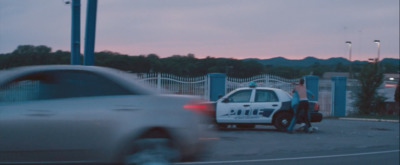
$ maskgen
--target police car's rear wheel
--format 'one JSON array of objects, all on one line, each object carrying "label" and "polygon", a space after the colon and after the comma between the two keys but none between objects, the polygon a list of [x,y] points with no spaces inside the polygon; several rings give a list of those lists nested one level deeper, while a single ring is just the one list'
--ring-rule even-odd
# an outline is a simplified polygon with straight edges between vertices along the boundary
[{"label": "police car's rear wheel", "polygon": [[287,112],[282,112],[278,114],[277,115],[274,120],[274,126],[280,131],[285,131],[286,129],[289,125],[291,120],[291,114]]}]

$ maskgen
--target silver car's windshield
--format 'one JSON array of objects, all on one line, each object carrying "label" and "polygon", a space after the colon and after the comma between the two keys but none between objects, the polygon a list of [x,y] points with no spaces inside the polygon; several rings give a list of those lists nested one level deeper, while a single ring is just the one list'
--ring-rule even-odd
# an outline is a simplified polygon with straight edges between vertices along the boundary
[{"label": "silver car's windshield", "polygon": [[87,97],[96,96],[126,95],[143,94],[140,92],[136,92],[128,87],[121,84],[114,80],[104,76],[87,71],[69,70],[65,70],[63,71],[45,71],[27,74],[13,79],[10,81],[1,85],[0,92],[0,98],[1,102],[29,101],[32,100],[42,100],[62,98]]}]

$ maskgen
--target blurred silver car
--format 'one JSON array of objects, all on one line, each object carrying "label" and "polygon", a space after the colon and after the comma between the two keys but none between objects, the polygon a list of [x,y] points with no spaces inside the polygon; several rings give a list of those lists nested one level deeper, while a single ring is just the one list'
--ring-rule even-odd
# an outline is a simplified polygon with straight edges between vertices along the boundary
[{"label": "blurred silver car", "polygon": [[48,65],[23,67],[0,72],[0,164],[30,163],[110,163],[139,164],[147,162],[163,162],[178,161],[199,154],[203,145],[201,138],[209,136],[207,129],[202,128],[199,123],[204,121],[205,115],[198,114],[208,111],[207,106],[197,105],[197,98],[188,96],[160,95],[137,83],[128,73],[108,68],[91,66]]}]

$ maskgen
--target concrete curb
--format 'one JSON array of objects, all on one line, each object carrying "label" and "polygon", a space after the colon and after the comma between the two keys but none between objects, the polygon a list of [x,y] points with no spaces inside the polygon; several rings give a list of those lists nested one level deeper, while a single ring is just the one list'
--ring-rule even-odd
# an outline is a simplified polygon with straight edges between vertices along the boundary
[{"label": "concrete curb", "polygon": [[339,120],[348,120],[363,121],[367,121],[382,122],[390,122],[399,123],[399,120],[395,120],[379,119],[375,119],[359,118],[339,118]]}]

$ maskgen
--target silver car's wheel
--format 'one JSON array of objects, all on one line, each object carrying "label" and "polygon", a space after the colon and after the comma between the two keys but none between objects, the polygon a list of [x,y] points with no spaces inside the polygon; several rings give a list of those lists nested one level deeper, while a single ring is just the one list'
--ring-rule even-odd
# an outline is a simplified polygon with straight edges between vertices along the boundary
[{"label": "silver car's wheel", "polygon": [[180,154],[179,150],[174,147],[173,146],[168,138],[143,138],[145,139],[140,139],[134,142],[134,149],[125,156],[124,161],[124,165],[163,165],[170,164],[171,162],[180,161]]}]

